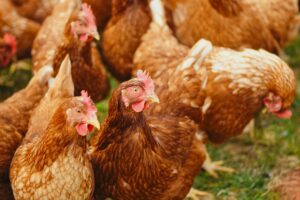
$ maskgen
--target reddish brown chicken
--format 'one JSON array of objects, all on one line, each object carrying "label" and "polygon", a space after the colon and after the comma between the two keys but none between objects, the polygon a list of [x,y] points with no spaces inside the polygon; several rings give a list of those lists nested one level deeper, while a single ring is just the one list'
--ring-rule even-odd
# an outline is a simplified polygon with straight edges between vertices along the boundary
[{"label": "reddish brown chicken", "polygon": [[147,0],[127,0],[123,1],[119,0],[112,0],[112,16],[104,30],[102,43],[103,53],[106,62],[111,73],[115,76],[120,80],[127,80],[130,78],[133,67],[133,56],[135,52],[141,41],[141,37],[147,30],[149,26],[151,19]]},{"label": "reddish brown chicken", "polygon": [[0,199],[11,199],[12,195],[10,192],[10,185],[8,176],[9,174],[9,167],[14,154],[17,148],[20,144],[28,128],[29,119],[32,112],[46,92],[48,87],[48,81],[51,76],[52,70],[51,68],[45,67],[40,70],[32,79],[26,88],[16,93],[0,104],[0,155],[1,153],[0,162]]},{"label": "reddish brown chicken", "polygon": [[[83,91],[81,96],[77,97],[68,97],[72,86],[63,84],[70,83],[71,71],[71,64],[67,57],[61,67],[62,71],[58,74],[53,87],[49,91],[34,114],[30,126],[29,131],[20,147],[18,148],[12,161],[10,172],[10,179],[14,194],[16,200],[21,199],[90,199],[93,193],[94,183],[93,173],[91,164],[86,153],[86,135],[92,131],[94,127],[99,128],[99,124],[96,114],[97,110],[87,93]],[[45,106],[49,106],[49,103],[52,104],[54,111],[44,117]],[[39,121],[33,119],[39,118],[44,120],[41,125]],[[50,100],[54,100],[57,104],[56,105]],[[63,91],[58,90],[60,87]]]},{"label": "reddish brown chicken", "polygon": [[95,19],[90,7],[86,4],[81,4],[76,0],[72,0],[68,1],[64,1],[56,6],[52,14],[45,21],[37,37],[34,42],[32,53],[34,66],[33,67],[34,72],[43,66],[48,65],[53,66],[55,73],[56,74],[62,61],[66,54],[70,54],[70,59],[72,63],[72,75],[75,86],[75,94],[79,95],[82,90],[87,90],[91,96],[93,100],[97,101],[104,98],[107,94],[109,89],[107,74],[102,63],[100,55],[92,40],[94,38],[99,39],[99,36],[95,22]]},{"label": "reddish brown chicken", "polygon": [[4,35],[5,33],[9,33],[11,34],[16,38],[18,45],[17,53],[18,57],[22,57],[29,56],[30,54],[31,49],[33,41],[40,27],[41,26],[37,23],[32,21],[19,15],[16,9],[12,3],[8,0],[1,0],[0,5],[0,35]]},{"label": "reddish brown chicken", "polygon": [[243,129],[249,122],[254,117],[261,111],[264,106],[272,113],[276,116],[283,118],[287,118],[291,116],[289,109],[294,99],[296,86],[294,72],[279,57],[262,50],[258,51],[247,49],[240,51],[236,51],[225,48],[213,47],[211,43],[205,40],[200,40],[190,51],[186,46],[180,45],[166,24],[162,7],[159,0],[152,0],[153,4],[151,8],[154,20],[151,24],[148,32],[143,36],[143,40],[135,55],[134,60],[135,65],[150,72],[155,81],[157,87],[157,93],[162,103],[152,107],[147,113],[152,114],[174,112],[181,116],[188,116],[196,122],[199,126],[199,130],[206,134],[210,140],[215,143],[221,143],[241,133]]},{"label": "reddish brown chicken", "polygon": [[108,198],[129,200],[130,199],[167,199],[183,199],[189,191],[194,179],[202,165],[201,159],[204,160],[203,145],[202,140],[193,140],[197,127],[191,120],[186,117],[181,117],[168,113],[157,115],[144,115],[143,111],[150,107],[151,100],[155,102],[159,100],[154,92],[154,84],[149,76],[139,70],[137,77],[121,84],[113,93],[109,105],[109,113],[102,126],[101,130],[93,139],[91,152],[96,184],[95,187],[95,199],[103,199]]},{"label": "reddish brown chicken", "polygon": [[175,31],[179,41],[188,46],[191,47],[200,39],[204,38],[211,41],[215,45],[238,49],[242,47],[246,47],[258,49],[261,48],[274,52],[278,52],[283,46],[297,35],[300,19],[299,21],[297,0],[285,0],[287,1],[275,0],[264,1],[256,0],[248,0],[244,1],[236,0],[164,0],[168,9],[170,9],[172,13]]},{"label": "reddish brown chicken", "polygon": [[16,40],[14,36],[8,33],[4,34],[3,38],[0,38],[0,69],[4,67],[8,66],[12,59],[15,55],[17,50],[17,44]]}]

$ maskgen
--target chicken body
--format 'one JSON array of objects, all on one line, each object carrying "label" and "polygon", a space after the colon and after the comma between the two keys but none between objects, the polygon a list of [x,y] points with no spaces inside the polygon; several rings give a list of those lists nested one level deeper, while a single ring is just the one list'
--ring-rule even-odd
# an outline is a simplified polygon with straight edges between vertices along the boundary
[{"label": "chicken body", "polygon": [[109,90],[108,79],[107,74],[105,70],[99,53],[96,46],[94,45],[92,41],[82,42],[71,33],[71,25],[76,19],[80,18],[79,13],[80,13],[79,9],[80,5],[77,0],[73,0],[67,1],[61,3],[56,6],[52,14],[45,21],[36,39],[35,39],[32,51],[34,67],[33,68],[34,72],[42,66],[48,65],[53,66],[55,74],[57,73],[60,65],[64,57],[69,53],[73,68],[72,70],[72,74],[75,86],[75,94],[79,95],[82,90],[87,90],[95,101],[102,99],[106,96]]},{"label": "chicken body", "polygon": [[32,79],[26,88],[16,93],[0,104],[0,127],[1,125],[0,134],[0,150],[1,154],[0,163],[0,188],[1,186],[0,195],[0,199],[6,199],[11,195],[6,193],[10,191],[9,177],[9,168],[14,154],[19,145],[20,145],[25,134],[28,129],[29,119],[32,112],[46,92],[48,87],[47,85],[47,81],[50,77],[52,72],[51,68],[42,68]]},{"label": "chicken body", "polygon": [[[70,133],[70,130],[66,129],[65,126],[62,114],[67,110],[60,110],[58,109],[48,125],[46,131],[35,137],[29,142],[28,140],[20,146],[16,152],[12,162],[10,173],[10,177],[14,194],[16,200],[21,199],[90,199],[93,192],[93,187],[94,183],[93,176],[92,167],[88,158],[85,152],[86,148],[85,138],[80,136],[74,137],[76,133]],[[65,106],[64,104],[59,106]]]},{"label": "chicken body", "polygon": [[185,1],[179,0],[163,0],[172,13],[175,33],[181,43],[191,47],[200,39],[204,38],[211,41],[214,45],[227,47],[237,49],[244,47],[252,48],[256,49],[263,48],[269,51],[277,53],[283,46],[297,35],[299,25],[299,21],[297,0],[289,0],[285,1],[275,0],[266,1],[250,0],[231,0],[227,1],[221,0],[189,0]]},{"label": "chicken body", "polygon": [[127,80],[130,78],[133,67],[133,57],[135,52],[141,41],[141,37],[147,30],[151,21],[150,14],[147,1],[143,0],[136,0],[132,1],[128,0],[124,1],[116,0],[112,0],[112,16],[104,30],[103,35],[102,45],[104,58],[106,62],[111,73],[115,76],[120,80]]},{"label": "chicken body", "polygon": [[205,159],[202,140],[193,140],[197,127],[191,120],[186,117],[180,117],[170,114],[146,116],[141,112],[136,113],[125,106],[122,101],[121,96],[122,90],[129,86],[134,84],[134,79],[121,84],[119,88],[115,90],[110,101],[109,110],[109,114],[102,126],[101,130],[92,141],[92,149],[91,153],[96,182],[95,191],[95,199],[103,199],[107,198],[120,199],[183,199],[189,191],[194,179],[201,167],[202,163]]},{"label": "chicken body", "polygon": [[17,53],[18,57],[25,57],[30,55],[30,53],[32,46],[33,41],[38,32],[41,26],[37,23],[19,15],[16,8],[15,7],[10,1],[11,0],[2,0],[0,4],[0,35],[4,35],[6,33],[10,33],[14,36],[16,37],[18,46]]},{"label": "chicken body", "polygon": [[93,191],[94,183],[92,167],[90,162],[86,154],[86,138],[78,135],[75,129],[71,128],[66,125],[66,111],[77,103],[73,97],[74,91],[74,87],[71,75],[71,63],[66,59],[62,65],[53,85],[42,100],[40,104],[35,110],[31,118],[28,132],[20,147],[17,150],[11,165],[10,176],[14,193],[15,199],[90,199]]}]

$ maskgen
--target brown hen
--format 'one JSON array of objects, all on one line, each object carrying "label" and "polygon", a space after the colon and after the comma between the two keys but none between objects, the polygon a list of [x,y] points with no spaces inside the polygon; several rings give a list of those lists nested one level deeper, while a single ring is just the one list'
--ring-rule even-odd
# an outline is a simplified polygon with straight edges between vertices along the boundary
[{"label": "brown hen", "polygon": [[15,152],[17,148],[20,144],[24,136],[28,129],[28,125],[30,116],[33,110],[37,105],[46,92],[48,87],[48,81],[51,76],[52,70],[51,68],[45,67],[40,70],[32,79],[26,88],[16,93],[0,104],[0,155],[1,153],[0,162],[0,199],[5,199],[13,195],[10,192],[9,173],[9,169],[11,161]]},{"label": "brown hen", "polygon": [[263,48],[272,52],[278,52],[283,46],[297,35],[299,25],[299,21],[297,0],[288,0],[284,1],[278,0],[261,1],[257,0],[182,0],[163,0],[166,4],[167,8],[171,10],[176,34],[180,42],[190,47],[192,47],[198,40],[203,38],[209,40],[215,45],[238,49],[242,47],[247,47],[256,49]]},{"label": "brown hen", "polygon": [[87,90],[90,94],[93,100],[98,101],[104,98],[107,94],[109,90],[108,79],[106,72],[102,63],[100,55],[96,47],[92,41],[92,37],[100,39],[98,34],[94,16],[90,8],[87,4],[81,4],[76,0],[71,0],[69,1],[64,1],[56,6],[52,14],[45,21],[36,39],[35,39],[32,51],[34,67],[33,68],[34,72],[41,67],[47,65],[53,66],[55,74],[57,73],[60,65],[64,57],[69,53],[72,64],[72,75],[75,86],[75,95],[79,95],[82,90]]},{"label": "brown hen", "polygon": [[119,0],[112,0],[112,16],[104,30],[103,35],[102,45],[104,58],[106,62],[111,73],[115,76],[120,80],[127,80],[130,78],[133,67],[133,56],[135,52],[141,41],[141,37],[147,30],[149,26],[151,19],[149,10],[147,0],[127,0],[123,1]]},{"label": "brown hen", "polygon": [[[72,97],[71,90],[74,84],[70,81],[71,73],[71,64],[67,57],[62,64],[61,69],[52,89],[51,87],[45,97],[33,115],[28,133],[20,146],[17,150],[11,164],[10,177],[14,194],[16,200],[23,199],[90,199],[93,193],[94,183],[93,173],[91,164],[86,153],[86,135],[95,127],[99,128],[99,123],[96,115],[97,109],[84,91],[80,97]],[[41,112],[48,110],[44,107],[52,105],[50,113]],[[45,121],[35,120],[38,117]],[[58,103],[54,105],[53,101]],[[58,90],[60,87],[63,91]]]},{"label": "brown hen", "polygon": [[154,85],[150,77],[139,71],[137,77],[121,84],[113,93],[109,105],[109,113],[103,124],[100,132],[93,138],[91,152],[96,184],[95,187],[95,199],[103,199],[108,198],[128,200],[131,199],[161,199],[183,199],[189,191],[195,177],[200,169],[205,156],[203,152],[203,145],[202,140],[193,140],[197,127],[191,120],[186,117],[181,117],[168,113],[157,115],[146,115],[142,112],[150,106],[150,102],[158,100],[154,91]]},{"label": "brown hen", "polygon": [[30,53],[32,46],[33,41],[38,32],[41,26],[37,23],[21,16],[22,15],[19,15],[16,9],[12,3],[8,0],[1,0],[0,5],[0,35],[4,35],[5,33],[9,33],[11,34],[16,38],[18,45],[17,53],[18,57],[25,57],[30,55]]},{"label": "brown hen", "polygon": [[[163,9],[158,4],[152,7],[153,19],[149,30],[143,37],[143,41],[135,53],[134,62],[137,67],[149,71],[155,81],[157,87],[157,93],[161,100],[161,104],[152,107],[147,113],[152,114],[174,112],[181,116],[187,116],[194,120],[199,126],[199,130],[206,134],[210,140],[215,143],[221,143],[236,135],[240,134],[249,121],[254,117],[266,106],[270,112],[279,117],[284,118],[289,118],[292,113],[288,110],[294,100],[295,92],[295,77],[293,71],[281,59],[274,55],[262,50],[258,51],[247,49],[240,51],[236,51],[225,48],[213,47],[211,43],[201,39],[190,51],[186,46],[180,45],[166,24],[164,16]],[[158,1],[152,0],[152,2],[160,2]]]}]

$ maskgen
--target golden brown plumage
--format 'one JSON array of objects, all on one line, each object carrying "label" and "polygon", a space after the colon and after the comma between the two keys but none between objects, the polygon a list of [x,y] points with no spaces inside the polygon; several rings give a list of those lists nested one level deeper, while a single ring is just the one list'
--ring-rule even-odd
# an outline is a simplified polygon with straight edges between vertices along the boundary
[{"label": "golden brown plumage", "polygon": [[198,40],[203,38],[209,40],[215,45],[238,49],[242,47],[247,47],[256,49],[263,48],[272,52],[276,52],[288,42],[296,36],[299,25],[299,21],[297,0],[289,0],[285,1],[277,0],[264,1],[250,0],[245,0],[241,1],[235,0],[189,0],[185,1],[179,0],[164,0],[168,9],[172,11],[175,32],[180,42],[190,47],[194,45]]},{"label": "golden brown plumage", "polygon": [[[61,66],[61,70],[56,78],[54,85],[49,90],[33,114],[30,124],[29,130],[23,142],[16,152],[11,165],[10,174],[10,178],[15,198],[17,199],[78,199],[90,199],[93,192],[94,182],[92,167],[86,153],[86,140],[85,135],[82,135],[78,127],[83,123],[87,123],[97,121],[95,106],[90,112],[91,100],[83,95],[79,97],[73,97],[74,87],[71,78],[71,64],[67,57]],[[45,108],[51,106],[51,108]]]},{"label": "golden brown plumage", "polygon": [[143,36],[143,40],[135,55],[134,60],[135,65],[150,72],[155,81],[157,87],[157,92],[161,100],[161,104],[152,107],[154,113],[161,112],[168,110],[173,110],[175,105],[179,106],[177,113],[194,119],[199,125],[201,130],[207,133],[209,138],[214,142],[221,143],[233,136],[240,134],[245,125],[263,108],[265,97],[266,99],[271,92],[280,97],[281,101],[280,109],[275,115],[285,111],[291,106],[295,95],[295,77],[293,71],[281,59],[274,55],[262,50],[258,51],[247,49],[240,51],[236,51],[225,48],[213,47],[210,42],[204,40],[200,41],[189,51],[187,47],[179,44],[166,24],[163,14],[163,10],[155,7],[154,12],[154,20],[150,27],[149,31]]},{"label": "golden brown plumage", "polygon": [[128,0],[124,1],[116,0],[112,0],[112,16],[104,30],[103,34],[102,43],[103,53],[105,61],[108,65],[108,68],[114,76],[115,76],[120,80],[126,80],[130,78],[133,65],[132,63],[134,54],[141,41],[141,37],[147,30],[149,26],[150,20],[151,20],[147,1],[145,0]]},{"label": "golden brown plumage", "polygon": [[[201,147],[202,140],[194,141],[193,138],[196,131],[196,126],[191,120],[186,117],[179,117],[170,113],[166,113],[159,115],[144,115],[143,112],[136,112],[135,99],[130,97],[131,102],[125,103],[127,98],[128,91],[140,90],[136,88],[142,87],[145,92],[148,100],[148,95],[154,95],[152,90],[148,93],[146,83],[140,81],[139,76],[138,79],[133,79],[127,82],[122,83],[113,93],[109,105],[109,113],[103,124],[100,132],[92,139],[92,148],[91,152],[96,184],[95,189],[95,199],[104,199],[108,197],[115,199],[174,199],[183,199],[189,191],[195,177],[200,169],[205,156]],[[144,109],[151,105],[146,101]]]},{"label": "golden brown plumage", "polygon": [[10,33],[14,36],[16,37],[18,45],[17,52],[18,57],[25,57],[30,55],[30,53],[33,41],[39,30],[40,26],[39,24],[24,17],[18,14],[17,10],[16,9],[12,3],[8,0],[2,0],[0,4],[0,35],[4,35],[6,33]]},{"label": "golden brown plumage", "polygon": [[[56,74],[62,61],[66,54],[69,54],[72,64],[72,74],[75,87],[75,94],[79,95],[82,90],[87,90],[90,94],[93,100],[97,101],[104,98],[107,94],[109,89],[107,74],[105,70],[99,53],[90,38],[83,42],[81,36],[75,36],[73,30],[77,21],[83,20],[81,16],[84,11],[80,10],[81,4],[76,0],[72,0],[63,2],[56,6],[52,14],[45,21],[37,37],[34,42],[33,51],[32,49],[34,67],[33,68],[34,72],[42,66],[48,65],[53,66],[55,74]],[[92,19],[92,24],[93,32],[89,32],[86,34],[93,34],[96,38],[98,35],[96,28],[94,19]]]},{"label": "golden brown plumage", "polygon": [[10,195],[4,193],[11,190],[8,188],[9,182],[8,176],[9,172],[9,167],[14,154],[17,148],[20,144],[28,128],[29,119],[32,112],[46,92],[48,87],[47,82],[50,77],[52,72],[50,68],[42,68],[32,79],[26,88],[16,93],[0,104],[0,155],[1,153],[0,162],[0,183],[1,189],[0,194],[0,198],[4,199]]}]

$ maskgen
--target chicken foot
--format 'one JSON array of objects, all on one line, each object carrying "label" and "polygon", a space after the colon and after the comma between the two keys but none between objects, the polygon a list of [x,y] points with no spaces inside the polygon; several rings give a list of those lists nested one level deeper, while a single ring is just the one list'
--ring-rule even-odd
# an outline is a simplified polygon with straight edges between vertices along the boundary
[{"label": "chicken foot", "polygon": [[253,119],[247,124],[248,125],[244,128],[243,133],[249,133],[251,139],[254,140],[255,138],[255,119]]},{"label": "chicken foot", "polygon": [[191,188],[185,199],[187,200],[189,199],[193,200],[208,199],[214,199],[213,195],[209,193],[204,191],[200,191],[196,189],[192,188]]},{"label": "chicken foot", "polygon": [[224,172],[229,173],[233,173],[235,170],[233,168],[222,166],[224,162],[222,160],[220,161],[212,161],[208,152],[207,151],[206,147],[205,149],[206,159],[202,167],[208,174],[215,178],[218,178],[218,175],[216,171]]}]

